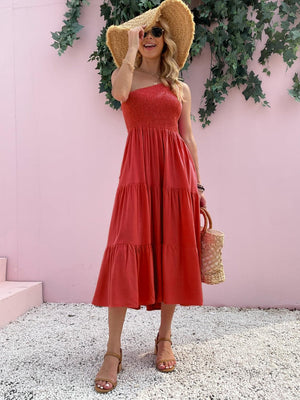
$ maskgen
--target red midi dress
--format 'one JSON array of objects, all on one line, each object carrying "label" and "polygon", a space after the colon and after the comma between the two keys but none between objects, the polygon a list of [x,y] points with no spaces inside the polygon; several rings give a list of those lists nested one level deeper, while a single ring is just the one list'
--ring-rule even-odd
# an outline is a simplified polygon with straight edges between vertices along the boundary
[{"label": "red midi dress", "polygon": [[128,132],[112,214],[106,248],[103,257],[92,304],[98,306],[116,307],[121,306],[137,309],[144,305],[150,310],[161,309],[161,303],[187,305],[203,305],[201,276],[200,239],[200,206],[195,165],[190,152],[178,130],[178,121],[181,113],[182,105],[170,89],[161,83],[131,91],[127,100],[121,104]]}]

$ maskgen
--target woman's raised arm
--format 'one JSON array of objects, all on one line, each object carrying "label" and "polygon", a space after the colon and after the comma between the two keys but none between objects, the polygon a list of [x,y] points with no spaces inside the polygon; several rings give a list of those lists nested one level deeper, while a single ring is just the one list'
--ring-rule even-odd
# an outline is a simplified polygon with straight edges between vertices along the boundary
[{"label": "woman's raised arm", "polygon": [[137,27],[128,31],[128,50],[124,60],[120,68],[114,70],[111,77],[112,87],[112,96],[117,100],[122,102],[126,101],[129,95],[131,88],[135,61],[137,52],[139,47],[139,43],[143,36],[144,31],[142,27]]}]

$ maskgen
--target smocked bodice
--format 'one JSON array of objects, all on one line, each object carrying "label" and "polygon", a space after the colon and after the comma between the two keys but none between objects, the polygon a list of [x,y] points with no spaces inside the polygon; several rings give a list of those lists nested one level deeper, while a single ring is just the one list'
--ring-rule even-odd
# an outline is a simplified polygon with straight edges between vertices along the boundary
[{"label": "smocked bodice", "polygon": [[178,131],[178,122],[181,112],[181,104],[174,93],[167,87],[166,87],[161,83],[154,85],[134,90],[129,95],[127,101],[122,103],[122,109],[125,121],[128,131],[134,128],[140,127],[147,128],[155,128],[172,130],[176,132]]}]

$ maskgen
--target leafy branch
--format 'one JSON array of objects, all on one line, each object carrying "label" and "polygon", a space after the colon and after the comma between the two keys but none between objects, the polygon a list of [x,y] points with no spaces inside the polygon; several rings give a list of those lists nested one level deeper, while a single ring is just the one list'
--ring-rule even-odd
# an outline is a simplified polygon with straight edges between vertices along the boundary
[{"label": "leafy branch", "polygon": [[70,9],[63,15],[68,19],[63,20],[64,24],[61,31],[51,32],[51,35],[54,40],[54,42],[51,46],[58,50],[58,55],[60,56],[64,53],[68,46],[72,47],[74,40],[78,40],[80,37],[77,36],[77,33],[84,27],[78,23],[79,18],[81,13],[81,9],[82,5],[88,5],[90,4],[88,0],[67,0],[66,6]]}]

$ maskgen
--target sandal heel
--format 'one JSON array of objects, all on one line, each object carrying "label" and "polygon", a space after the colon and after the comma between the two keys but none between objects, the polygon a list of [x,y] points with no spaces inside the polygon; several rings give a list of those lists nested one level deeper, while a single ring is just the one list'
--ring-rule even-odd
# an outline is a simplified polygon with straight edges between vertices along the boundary
[{"label": "sandal heel", "polygon": [[119,363],[117,373],[121,372],[122,370],[122,365],[120,361]]}]

